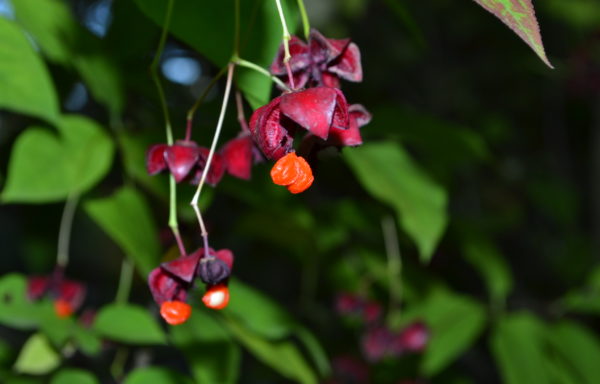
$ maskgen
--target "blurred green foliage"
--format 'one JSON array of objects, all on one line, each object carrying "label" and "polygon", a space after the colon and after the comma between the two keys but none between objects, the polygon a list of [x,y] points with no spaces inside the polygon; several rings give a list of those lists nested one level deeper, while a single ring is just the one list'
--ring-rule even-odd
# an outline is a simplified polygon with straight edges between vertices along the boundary
[{"label": "blurred green foliage", "polygon": [[[349,102],[361,102],[373,115],[373,121],[362,129],[364,146],[320,153],[315,184],[304,194],[293,196],[269,182],[269,163],[254,165],[250,182],[226,177],[215,189],[205,189],[201,204],[213,247],[231,249],[235,255],[229,308],[217,313],[201,307],[201,286],[192,289],[193,316],[177,328],[164,326],[146,286],[147,272],[178,254],[167,224],[169,195],[167,176],[147,176],[144,161],[147,146],[165,141],[159,98],[148,73],[165,19],[166,0],[0,0],[0,237],[2,248],[0,287],[0,381],[7,384],[40,383],[342,383],[365,374],[374,383],[477,383],[536,384],[600,383],[598,320],[600,313],[600,268],[598,264],[600,229],[600,51],[598,47],[600,3],[590,0],[536,2],[538,19],[553,69],[549,69],[504,27],[473,2],[381,0],[304,1],[313,27],[333,38],[351,37],[361,49],[365,81],[343,86]],[[176,140],[184,137],[186,112],[230,57],[235,44],[234,1],[175,0],[166,47],[159,67]],[[50,274],[61,222],[62,202],[81,197],[73,223],[68,277],[86,283],[88,293],[83,309],[75,317],[57,318],[51,295],[34,302],[27,297],[27,277]],[[240,57],[267,68],[281,43],[281,27],[274,1],[241,0]],[[378,326],[397,333],[417,320],[425,323],[430,336],[424,352],[368,360],[366,334]],[[235,87],[243,96],[246,117],[277,93],[268,76],[242,68],[236,70]],[[207,147],[215,127],[223,89],[220,81],[200,108],[194,122],[193,139]],[[194,188],[182,182],[178,189],[177,211],[184,242],[190,250],[203,244],[190,203]],[[367,327],[361,317],[336,314],[336,297],[345,292],[380,306],[382,315]],[[296,0],[282,1],[290,30],[300,35],[302,29]],[[231,100],[221,143],[237,135],[240,126]],[[515,31],[542,56],[541,41],[520,25]],[[481,1],[482,5],[515,4],[506,0]],[[520,12],[496,15],[507,23]],[[390,234],[384,226],[397,223]]]}]

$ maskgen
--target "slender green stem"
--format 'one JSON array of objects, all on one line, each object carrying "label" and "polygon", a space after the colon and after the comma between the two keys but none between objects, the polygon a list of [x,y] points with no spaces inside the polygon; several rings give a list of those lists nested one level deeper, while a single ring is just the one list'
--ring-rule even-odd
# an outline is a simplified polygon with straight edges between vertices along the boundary
[{"label": "slender green stem", "polygon": [[397,230],[393,216],[388,216],[382,219],[382,227],[388,263],[389,290],[390,304],[390,308],[397,308],[401,302],[402,288],[402,262],[397,233]]},{"label": "slender green stem", "polygon": [[57,266],[63,269],[67,266],[69,259],[69,252],[70,238],[72,230],[72,225],[76,209],[79,199],[79,194],[73,194],[68,197],[66,201],[61,219],[59,230],[57,250],[57,258],[56,262]]},{"label": "slender green stem", "polygon": [[292,71],[289,61],[290,63],[291,56],[289,48],[289,43],[291,36],[288,29],[283,10],[281,3],[281,0],[275,0],[279,15],[282,26],[283,34],[284,58],[283,62],[285,66],[288,75],[288,79],[293,90],[295,87],[294,80]]},{"label": "slender green stem", "polygon": [[268,77],[280,87],[286,91],[291,92],[290,88],[278,78],[274,76],[267,70],[258,65],[240,58],[235,58],[231,61],[235,64],[239,66],[248,68],[258,72]]},{"label": "slender green stem", "polygon": [[208,234],[206,230],[198,204],[202,188],[208,175],[214,154],[216,150],[216,146],[220,135],[227,107],[230,93],[232,85],[233,75],[235,67],[233,63],[228,64],[227,80],[223,100],[220,113],[210,149],[203,172],[196,191],[190,204],[191,204],[197,216],[201,231],[204,243],[205,252],[208,252]]},{"label": "slender green stem", "polygon": [[172,145],[173,141],[173,137],[169,114],[166,102],[164,91],[157,71],[167,38],[169,26],[171,21],[172,12],[175,0],[168,0],[167,4],[167,8],[163,25],[163,27],[156,53],[150,67],[150,72],[157,89],[165,121],[167,140],[168,145]]},{"label": "slender green stem", "polygon": [[225,66],[213,77],[203,92],[191,108],[187,111],[187,119],[186,140],[189,140],[191,135],[191,127],[194,116],[197,110],[204,101],[212,89],[217,83],[224,74],[225,74],[228,67]]},{"label": "slender green stem", "polygon": [[134,268],[133,264],[129,260],[125,258],[122,262],[119,281],[117,292],[115,298],[115,302],[121,304],[127,303],[131,289],[133,276]]},{"label": "slender green stem", "polygon": [[[156,86],[165,122],[165,126],[167,145],[173,145],[173,136],[171,123],[164,90],[160,79],[158,75],[158,68],[165,46],[172,15],[175,0],[168,0],[163,27],[156,52],[153,60],[150,66],[150,71],[152,79]],[[183,245],[179,231],[176,208],[177,204],[176,183],[173,175],[170,175],[169,181],[170,185],[169,190],[169,219],[168,224],[172,231],[178,245],[181,255],[186,255],[185,247]]]},{"label": "slender green stem", "polygon": [[129,352],[128,348],[122,346],[117,349],[114,358],[110,368],[111,374],[116,382],[121,382],[123,377],[124,369],[126,363],[129,356]]},{"label": "slender green stem", "polygon": [[284,13],[281,4],[281,0],[275,0],[280,19],[282,25],[284,50],[285,54],[284,59],[284,63],[287,63],[291,57],[289,49],[289,41],[291,38],[287,25]]},{"label": "slender green stem", "polygon": [[301,16],[302,23],[303,25],[303,29],[306,40],[308,40],[310,33],[310,25],[304,2],[303,0],[297,0],[298,6]]}]

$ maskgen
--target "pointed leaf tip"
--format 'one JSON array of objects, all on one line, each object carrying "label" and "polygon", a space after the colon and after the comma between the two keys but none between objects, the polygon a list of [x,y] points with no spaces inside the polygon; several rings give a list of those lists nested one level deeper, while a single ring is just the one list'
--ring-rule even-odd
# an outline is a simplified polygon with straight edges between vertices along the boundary
[{"label": "pointed leaf tip", "polygon": [[543,44],[539,27],[535,14],[534,8],[531,0],[473,0],[478,4],[501,20],[505,24],[510,28],[524,41],[529,45],[545,64],[554,69],[547,57]]}]

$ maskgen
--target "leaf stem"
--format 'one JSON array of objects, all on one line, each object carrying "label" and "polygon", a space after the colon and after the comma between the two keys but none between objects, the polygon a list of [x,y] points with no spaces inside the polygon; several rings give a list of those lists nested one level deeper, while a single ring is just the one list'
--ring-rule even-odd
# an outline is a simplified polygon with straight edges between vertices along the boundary
[{"label": "leaf stem", "polygon": [[117,292],[115,298],[115,302],[121,304],[127,303],[131,289],[133,276],[134,268],[133,264],[128,259],[124,258],[122,262],[119,281]]},{"label": "leaf stem", "polygon": [[166,13],[160,38],[156,53],[150,66],[150,72],[157,89],[165,121],[166,134],[167,138],[167,145],[173,145],[173,137],[169,114],[166,102],[164,91],[157,70],[165,45],[169,27],[171,20],[172,12],[175,0],[168,0]]},{"label": "leaf stem", "polygon": [[[165,122],[166,139],[168,145],[173,145],[173,136],[171,123],[164,90],[157,71],[164,49],[172,16],[173,9],[175,0],[168,0],[163,27],[156,53],[150,66],[150,71],[152,79],[156,86]],[[176,183],[173,175],[169,176],[169,217],[168,224],[172,231],[177,243],[182,256],[186,256],[186,251],[180,236],[176,208],[177,204]]]},{"label": "leaf stem", "polygon": [[283,34],[284,56],[283,64],[284,63],[288,75],[288,79],[292,89],[295,89],[295,86],[292,72],[291,67],[289,62],[291,58],[289,47],[289,43],[291,36],[288,29],[283,10],[281,3],[281,0],[275,0],[280,19],[282,26]]},{"label": "leaf stem", "polygon": [[288,92],[293,91],[289,87],[278,78],[270,73],[269,71],[256,64],[240,58],[234,57],[232,60],[233,63],[239,66],[248,68],[260,73],[268,77],[281,88]]},{"label": "leaf stem", "polygon": [[310,33],[310,25],[304,2],[303,0],[297,0],[298,6],[301,16],[302,23],[303,25],[303,29],[306,40],[308,40]]},{"label": "leaf stem", "polygon": [[79,194],[72,194],[66,200],[61,219],[59,230],[57,250],[57,256],[56,263],[59,268],[62,269],[66,268],[69,260],[69,254],[70,238],[72,230],[72,225],[76,209],[79,199]]},{"label": "leaf stem", "polygon": [[197,110],[204,101],[214,86],[226,72],[228,67],[225,66],[213,77],[203,92],[190,109],[188,110],[187,115],[186,140],[190,140],[191,136],[192,124],[194,116]]},{"label": "leaf stem", "polygon": [[190,204],[191,204],[196,214],[199,223],[204,244],[204,251],[207,256],[209,251],[208,240],[208,234],[199,208],[198,203],[202,188],[204,184],[210,168],[222,127],[227,107],[232,84],[233,75],[235,67],[234,63],[230,63],[228,66],[227,78],[223,100],[222,106],[213,138],[210,149],[202,175],[196,191]]},{"label": "leaf stem", "polygon": [[383,218],[381,223],[388,262],[389,294],[389,301],[390,309],[398,307],[401,301],[402,289],[402,262],[396,227],[394,219],[392,216],[387,216]]},{"label": "leaf stem", "polygon": [[237,118],[243,132],[250,132],[248,124],[245,117],[241,92],[238,90],[236,90],[235,96],[237,112]]}]

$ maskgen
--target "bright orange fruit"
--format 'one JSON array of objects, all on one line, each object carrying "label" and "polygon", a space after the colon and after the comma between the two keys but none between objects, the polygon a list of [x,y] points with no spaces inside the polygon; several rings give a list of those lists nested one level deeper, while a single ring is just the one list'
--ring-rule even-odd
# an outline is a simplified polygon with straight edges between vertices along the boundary
[{"label": "bright orange fruit", "polygon": [[163,318],[168,324],[173,325],[178,325],[183,323],[187,321],[191,314],[192,308],[189,304],[179,301],[166,301],[161,306],[160,313]]}]

